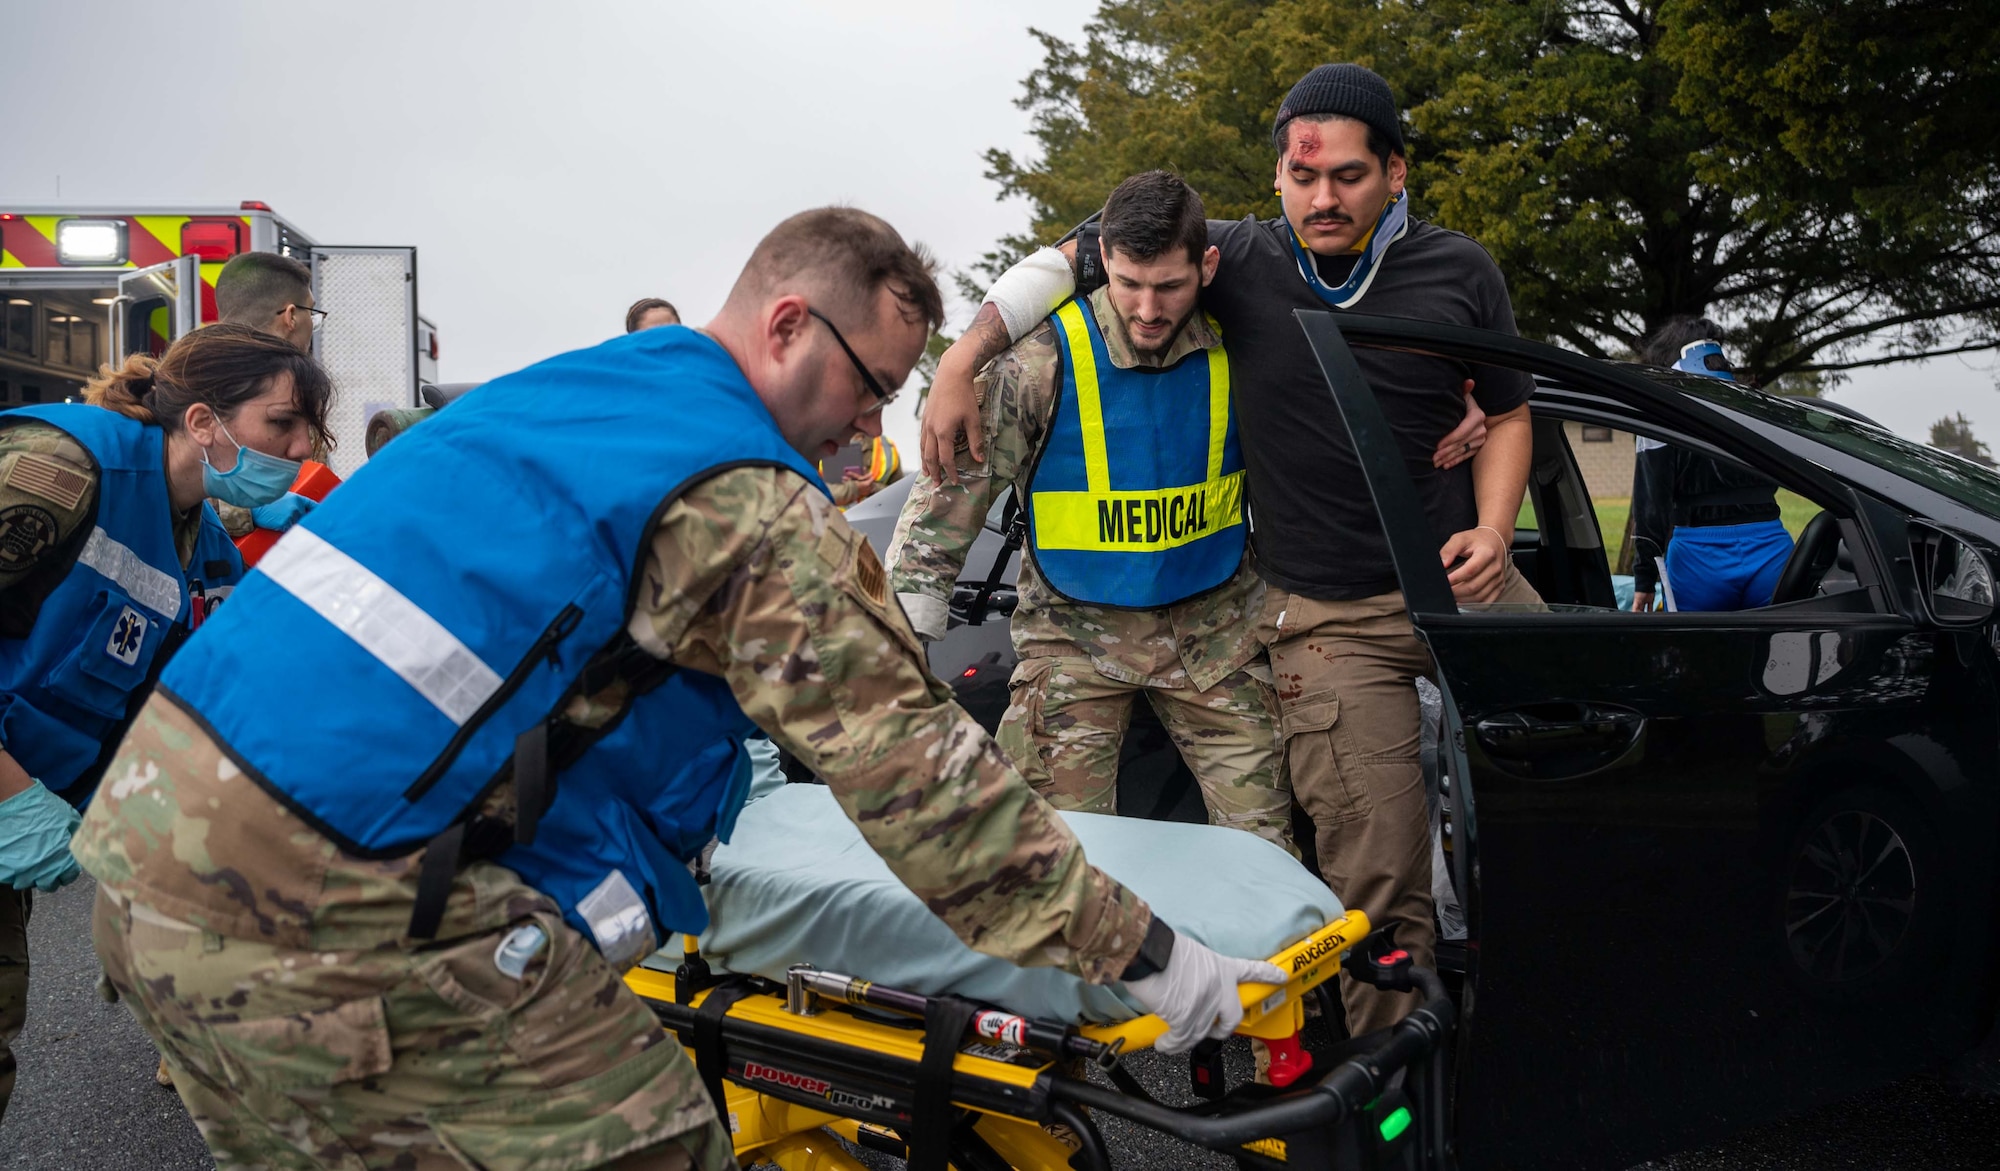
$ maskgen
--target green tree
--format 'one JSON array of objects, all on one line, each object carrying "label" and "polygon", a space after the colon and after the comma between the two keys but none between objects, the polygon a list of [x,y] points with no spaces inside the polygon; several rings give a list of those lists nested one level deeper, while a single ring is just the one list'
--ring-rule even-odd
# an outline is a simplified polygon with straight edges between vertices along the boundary
[{"label": "green tree", "polygon": [[1975,437],[1969,420],[1961,413],[1938,420],[1930,428],[1930,445],[1973,461],[1987,467],[1996,466],[1987,444]]},{"label": "green tree", "polygon": [[976,269],[983,277],[1089,214],[1124,174],[1161,165],[1177,170],[1203,192],[1216,218],[1276,214],[1269,124],[1288,86],[1316,63],[1348,59],[1372,66],[1389,81],[1406,113],[1416,211],[1482,241],[1508,276],[1522,330],[1602,357],[1623,354],[1670,315],[1703,312],[1728,324],[1744,370],[1803,389],[1853,366],[2000,345],[2000,137],[1988,123],[2000,67],[2000,24],[1965,0],[1103,0],[1080,45],[1037,31],[1045,56],[1017,103],[1032,115],[1037,158],[989,151],[989,176],[1032,208],[1029,230],[1002,241]]}]

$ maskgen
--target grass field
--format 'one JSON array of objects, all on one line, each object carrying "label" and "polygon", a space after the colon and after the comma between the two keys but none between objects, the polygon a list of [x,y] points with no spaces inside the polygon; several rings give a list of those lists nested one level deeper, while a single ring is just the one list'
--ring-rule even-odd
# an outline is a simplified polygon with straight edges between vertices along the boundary
[{"label": "grass field", "polygon": [[[1630,497],[1607,497],[1593,500],[1594,507],[1610,564],[1616,567],[1620,557],[1631,505]],[[1807,523],[1820,509],[1806,499],[1788,491],[1780,490],[1777,495],[1782,522],[1795,540]],[[1525,528],[1537,527],[1532,503],[1524,500],[1517,526]]]}]

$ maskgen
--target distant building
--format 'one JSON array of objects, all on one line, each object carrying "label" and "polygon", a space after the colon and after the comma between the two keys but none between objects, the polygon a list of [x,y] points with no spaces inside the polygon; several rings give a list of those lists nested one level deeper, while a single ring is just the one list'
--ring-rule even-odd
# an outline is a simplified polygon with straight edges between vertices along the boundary
[{"label": "distant building", "polygon": [[[1564,427],[1567,439],[1593,501],[1598,502],[1608,499],[1629,499],[1632,494],[1636,452],[1634,435],[1610,428],[1565,420]],[[1607,534],[1607,539],[1615,539],[1614,535]]]}]

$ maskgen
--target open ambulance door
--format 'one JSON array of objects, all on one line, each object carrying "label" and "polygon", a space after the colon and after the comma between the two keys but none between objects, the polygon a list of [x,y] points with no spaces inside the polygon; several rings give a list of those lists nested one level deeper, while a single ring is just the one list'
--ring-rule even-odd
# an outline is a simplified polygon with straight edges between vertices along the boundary
[{"label": "open ambulance door", "polygon": [[314,352],[331,376],[334,389],[328,424],[336,443],[327,464],[344,480],[366,459],[365,434],[367,421],[381,410],[422,406],[418,396],[417,342],[418,337],[416,249],[412,247],[314,246],[311,251],[315,305],[328,314],[314,332]]},{"label": "open ambulance door", "polygon": [[[1539,377],[1534,482],[1545,553],[1592,560],[1595,576],[1609,576],[1592,504],[1579,477],[1558,498],[1547,490],[1570,463],[1556,415],[1568,395],[1620,405],[1636,429],[1684,433],[1808,496],[1851,528],[1859,573],[1890,581],[1886,554],[1907,537],[1873,527],[1862,496],[1823,469],[1784,459],[1760,436],[1631,372],[1517,338],[1438,324],[1322,312],[1299,313],[1373,493],[1416,634],[1430,648],[1444,700],[1439,759],[1451,804],[1454,875],[1467,915],[1463,1018],[1456,1055],[1455,1126],[1460,1167],[1624,1167],[1904,1076],[1951,1053],[1945,988],[1914,933],[1891,965],[1858,979],[1825,978],[1799,963],[1799,889],[1787,869],[1817,818],[1815,791],[1890,758],[1893,742],[1925,724],[1924,691],[1904,684],[1906,657],[1937,640],[1892,607],[1829,606],[1823,598],[1735,612],[1639,614],[1621,610],[1560,574],[1540,574],[1546,605],[1456,604],[1404,455],[1348,345],[1393,349],[1523,370]],[[1948,927],[1930,870],[1912,933]]]},{"label": "open ambulance door", "polygon": [[133,352],[159,356],[172,341],[199,327],[201,298],[200,257],[189,254],[157,265],[118,274],[116,294],[109,308],[111,353],[114,365]]}]

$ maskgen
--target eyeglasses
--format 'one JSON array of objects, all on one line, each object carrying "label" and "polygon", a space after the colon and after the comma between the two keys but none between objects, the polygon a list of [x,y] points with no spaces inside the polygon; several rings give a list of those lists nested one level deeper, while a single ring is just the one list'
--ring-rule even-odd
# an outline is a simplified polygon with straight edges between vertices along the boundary
[{"label": "eyeglasses", "polygon": [[885,392],[878,381],[858,357],[832,322],[816,310],[807,307],[808,314],[826,326],[861,378],[864,386],[875,399],[873,404],[859,412],[860,417],[879,413],[895,400],[900,391]]},{"label": "eyeglasses", "polygon": [[322,326],[330,315],[328,311],[306,306],[294,305],[290,306],[311,315],[313,324],[315,328]]}]

